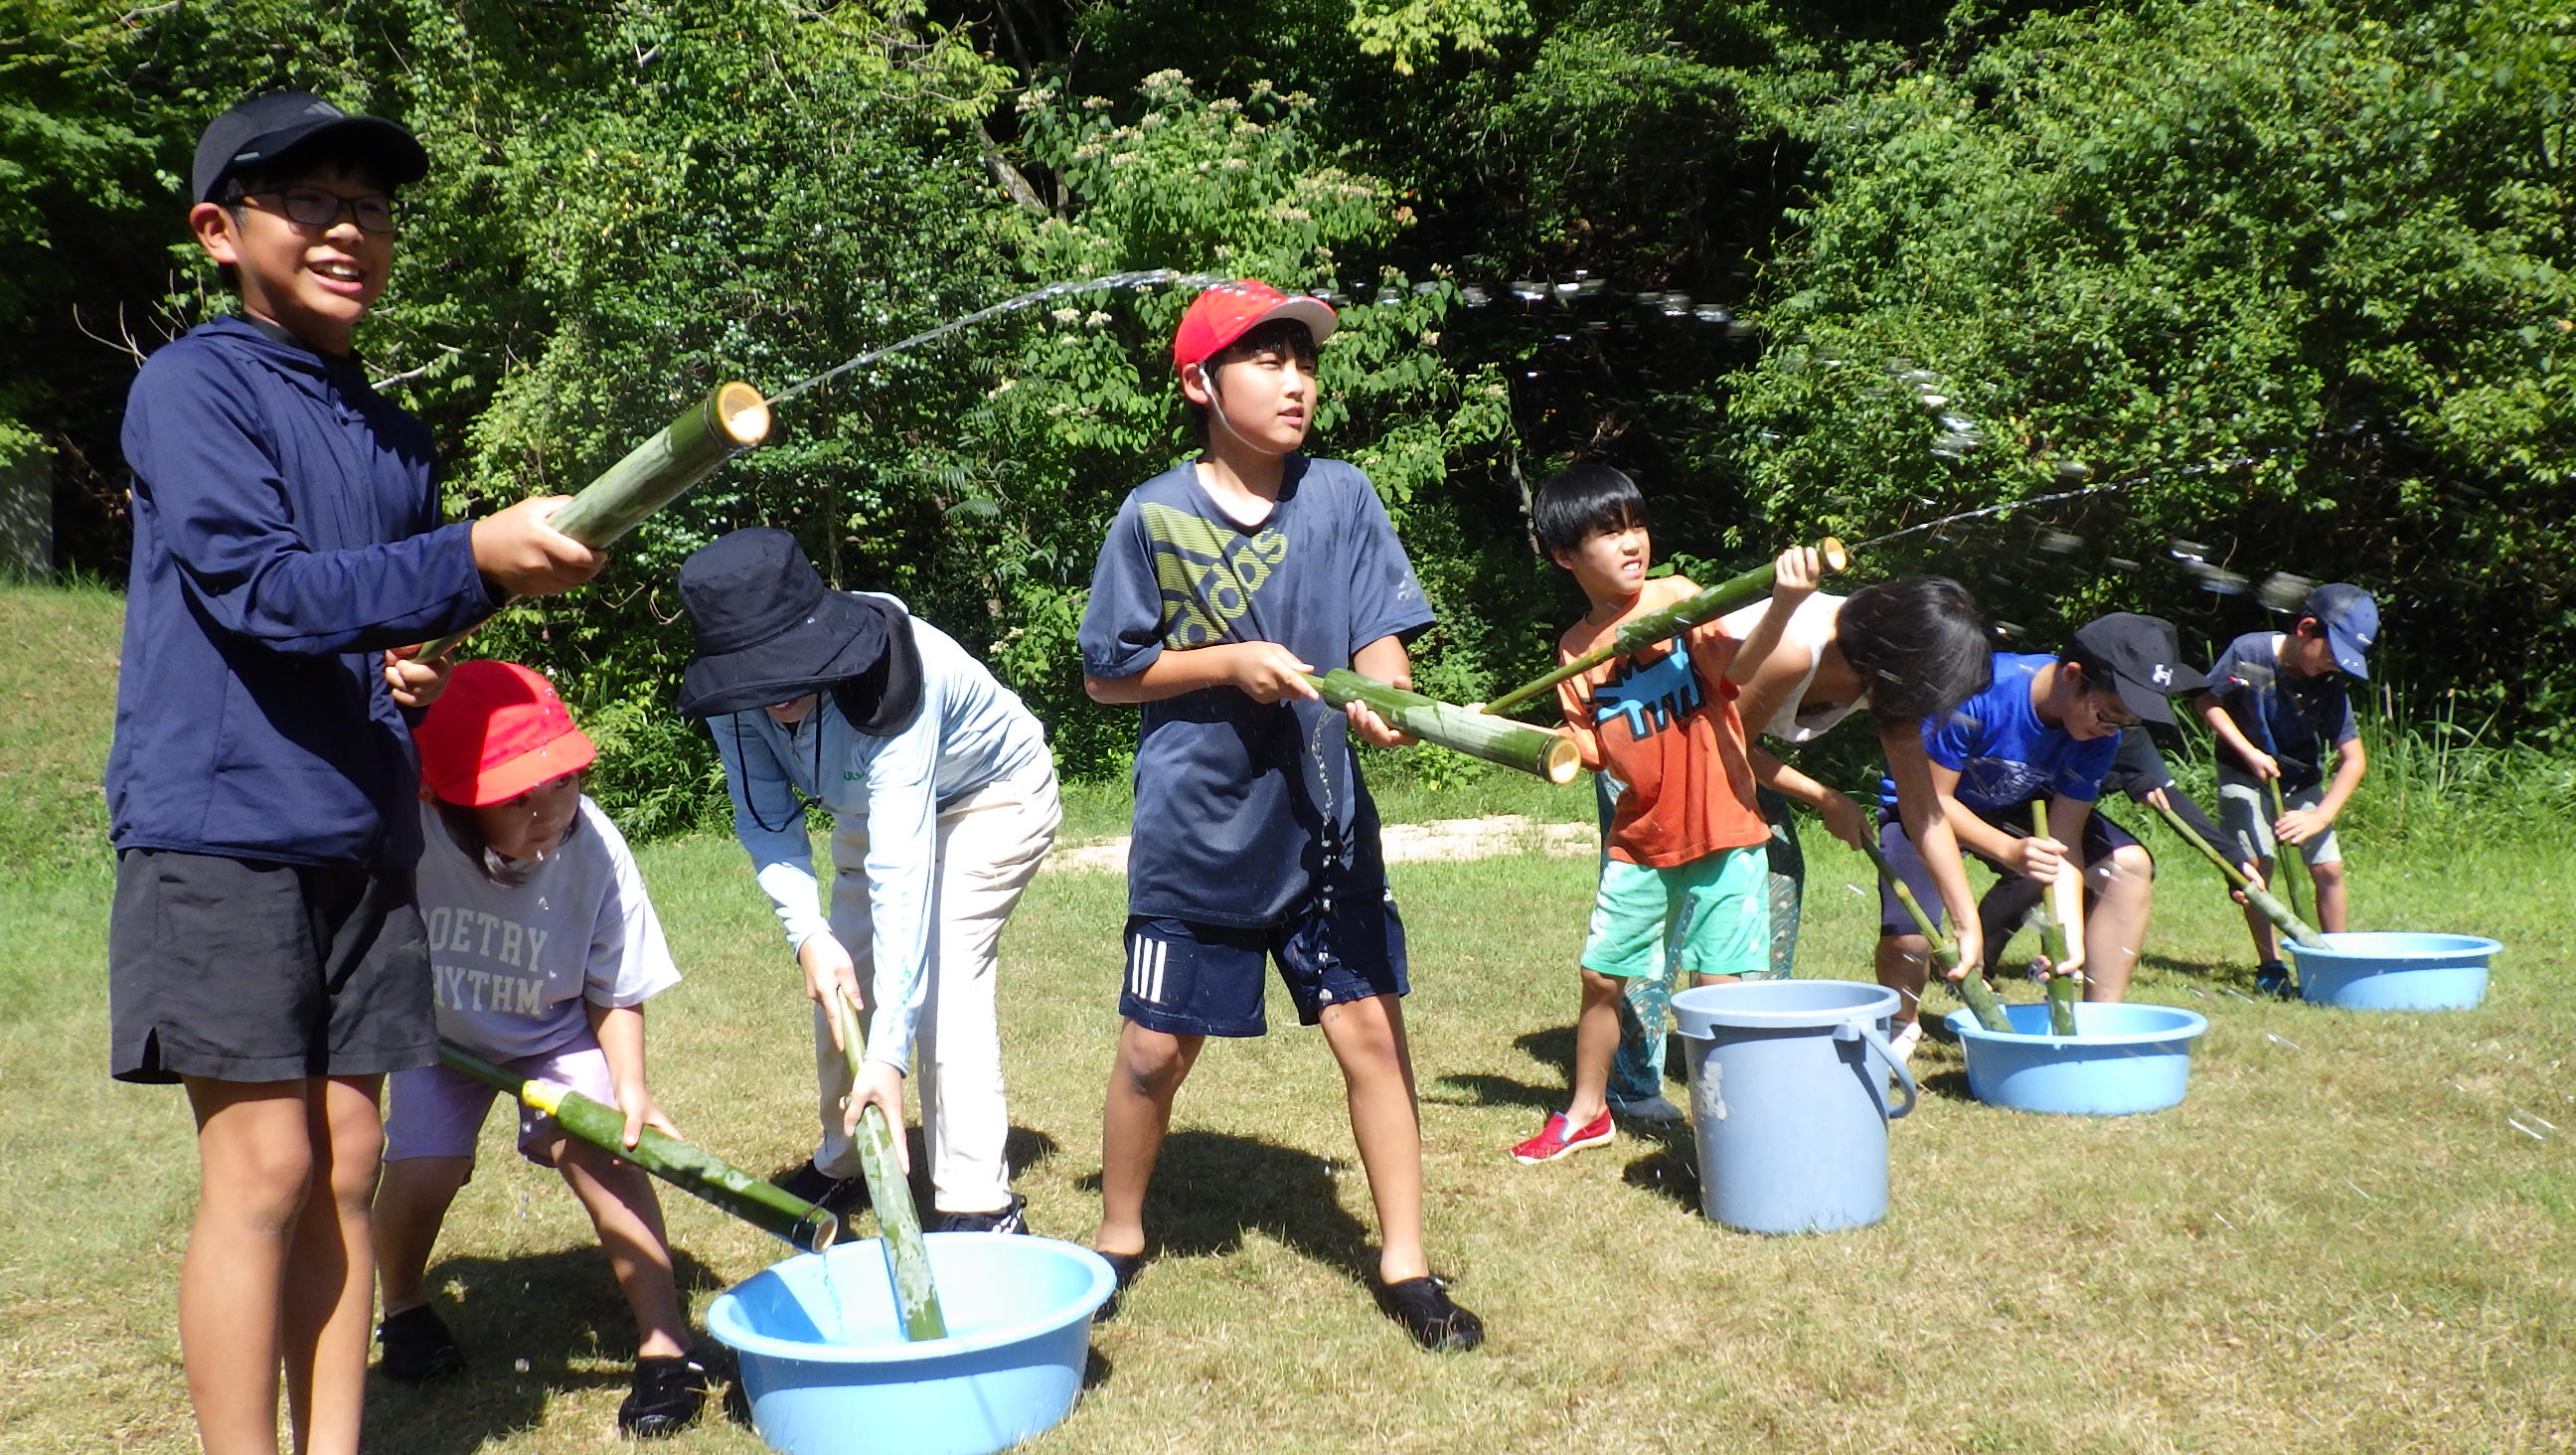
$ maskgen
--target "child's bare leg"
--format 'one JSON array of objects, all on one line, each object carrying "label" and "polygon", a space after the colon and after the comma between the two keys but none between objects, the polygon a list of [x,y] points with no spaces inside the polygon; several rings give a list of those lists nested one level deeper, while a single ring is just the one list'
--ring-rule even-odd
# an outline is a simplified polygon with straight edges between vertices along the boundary
[{"label": "child's bare leg", "polygon": [[593,1146],[565,1139],[552,1148],[552,1160],[589,1214],[620,1289],[638,1326],[638,1357],[676,1357],[689,1353],[690,1343],[656,1192],[644,1171]]},{"label": "child's bare leg", "polygon": [[[2258,965],[2268,964],[2278,960],[2279,954],[2271,921],[2249,902],[2242,909],[2252,940]],[[2276,861],[2267,858],[2256,862],[2267,887],[2275,886]]]},{"label": "child's bare leg", "polygon": [[324,1078],[307,1110],[314,1149],[326,1162],[314,1167],[289,1254],[281,1329],[289,1416],[298,1455],[354,1455],[358,1447],[375,1288],[369,1211],[384,1145],[379,1100],[382,1076]]},{"label": "child's bare leg", "polygon": [[197,1125],[202,1185],[180,1277],[179,1320],[183,1356],[202,1449],[209,1455],[275,1455],[280,1353],[279,1319],[288,1248],[302,1210],[315,1159],[305,1101],[315,1084],[308,1080],[256,1084],[187,1077],[185,1084]]},{"label": "child's bare leg", "polygon": [[1900,1003],[1892,1019],[1898,1028],[1917,1020],[1921,996],[1927,983],[1930,955],[1928,941],[1919,934],[1883,935],[1878,941],[1875,953],[1875,972],[1879,984],[1899,991]]},{"label": "child's bare leg", "polygon": [[2336,862],[2309,865],[2315,892],[2315,900],[2319,930],[2329,933],[2344,933],[2348,924],[2348,889],[2342,863]]},{"label": "child's bare leg", "polygon": [[[1389,1284],[1426,1276],[1430,1271],[1422,1245],[1423,1180],[1418,1112],[1400,998],[1384,994],[1325,1007],[1319,1024],[1345,1078],[1347,1101],[1354,1137],[1381,1227],[1380,1279]],[[1608,1033],[1600,1048],[1592,1089],[1598,1116],[1609,1060],[1617,1041],[1616,989],[1606,1004]]]},{"label": "child's bare leg", "polygon": [[2088,869],[2088,884],[2094,895],[2085,924],[2085,1000],[2097,1002],[2122,1001],[2142,946],[2152,900],[2153,862],[2145,848],[2125,843]]},{"label": "child's bare leg", "polygon": [[1607,1085],[1612,1060],[1617,1050],[1620,1033],[1618,1010],[1625,991],[1625,981],[1583,968],[1579,972],[1581,987],[1567,1120],[1575,1128],[1587,1127],[1607,1109]]},{"label": "child's bare leg", "polygon": [[397,1160],[384,1163],[374,1201],[372,1227],[383,1314],[389,1317],[423,1305],[429,1300],[424,1274],[445,1214],[457,1193],[469,1179],[473,1165],[472,1157],[440,1156]]},{"label": "child's bare leg", "polygon": [[1144,1196],[1168,1126],[1174,1098],[1203,1046],[1206,1037],[1155,1031],[1124,1021],[1104,1106],[1102,1166],[1103,1213],[1092,1241],[1096,1251],[1118,1254],[1140,1254],[1146,1245],[1142,1219]]}]

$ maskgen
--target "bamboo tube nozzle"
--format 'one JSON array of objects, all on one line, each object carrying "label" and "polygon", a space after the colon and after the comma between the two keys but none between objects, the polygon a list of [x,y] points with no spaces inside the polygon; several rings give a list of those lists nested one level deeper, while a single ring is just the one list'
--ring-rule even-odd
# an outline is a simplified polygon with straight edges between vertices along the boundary
[{"label": "bamboo tube nozzle", "polygon": [[820,1252],[833,1245],[841,1226],[838,1216],[751,1175],[689,1143],[647,1126],[632,1149],[623,1145],[624,1112],[562,1087],[527,1078],[442,1040],[439,1051],[442,1064],[505,1092],[537,1111],[551,1115],[567,1134],[592,1144],[805,1251]]},{"label": "bamboo tube nozzle", "polygon": [[1537,776],[1553,784],[1569,783],[1580,769],[1580,751],[1567,735],[1448,703],[1386,684],[1342,668],[1306,679],[1329,705],[1345,708],[1353,700],[1362,701],[1394,727],[1438,746]]},{"label": "bamboo tube nozzle", "polygon": [[[757,389],[736,380],[720,386],[596,478],[549,516],[549,527],[595,550],[608,546],[647,516],[689,489],[727,459],[764,440],[772,423],[768,404]],[[423,645],[418,660],[439,662],[476,628],[468,628]]]},{"label": "bamboo tube nozzle", "polygon": [[[1776,563],[1767,563],[1633,621],[1619,631],[1612,642],[1563,665],[1484,704],[1484,714],[1501,714],[1520,706],[1562,682],[1615,656],[1632,653],[1771,593],[1775,585]],[[1848,567],[1848,553],[1840,541],[1829,536],[1816,544],[1826,573],[1839,573]]]}]

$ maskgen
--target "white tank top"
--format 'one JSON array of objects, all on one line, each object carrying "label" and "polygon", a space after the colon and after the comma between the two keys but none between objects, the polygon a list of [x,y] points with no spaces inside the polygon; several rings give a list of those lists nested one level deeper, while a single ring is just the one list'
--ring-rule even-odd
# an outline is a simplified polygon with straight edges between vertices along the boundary
[{"label": "white tank top", "polygon": [[[1838,611],[1846,598],[1818,592],[1800,603],[1782,632],[1782,646],[1805,648],[1810,664],[1769,720],[1753,730],[1786,743],[1802,743],[1816,738],[1866,703],[1866,695],[1849,702],[1816,705],[1812,710],[1802,710],[1803,701],[1811,687],[1824,649],[1834,641]],[[1727,613],[1721,620],[1728,634],[1741,640],[1751,632],[1769,606],[1768,598]]]}]

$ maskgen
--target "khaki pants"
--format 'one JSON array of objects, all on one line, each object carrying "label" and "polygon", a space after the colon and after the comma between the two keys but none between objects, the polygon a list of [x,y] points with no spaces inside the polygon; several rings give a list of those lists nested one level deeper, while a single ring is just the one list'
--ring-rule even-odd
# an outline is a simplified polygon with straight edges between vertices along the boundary
[{"label": "khaki pants", "polygon": [[[989,1212],[1007,1206],[1011,1198],[1004,1146],[1009,1127],[996,1014],[997,951],[1003,926],[1052,844],[1061,813],[1053,766],[1045,763],[1012,779],[993,783],[939,814],[937,818],[930,967],[908,1084],[922,1127],[937,1211]],[[868,846],[863,816],[834,829],[831,930],[850,953],[863,999],[873,1001],[872,917],[865,861]],[[835,1177],[857,1175],[860,1163],[852,1141],[842,1133],[842,1100],[851,1088],[851,1075],[817,1007],[815,1047],[822,1137],[812,1162]]]}]

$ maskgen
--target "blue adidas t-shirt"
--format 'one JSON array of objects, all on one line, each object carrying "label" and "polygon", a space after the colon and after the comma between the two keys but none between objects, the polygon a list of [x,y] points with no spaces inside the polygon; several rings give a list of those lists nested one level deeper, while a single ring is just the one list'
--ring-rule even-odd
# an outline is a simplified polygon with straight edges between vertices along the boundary
[{"label": "blue adidas t-shirt", "polygon": [[[1410,639],[1434,619],[1372,484],[1348,462],[1291,455],[1276,505],[1257,526],[1238,525],[1199,485],[1189,462],[1138,485],[1122,505],[1104,541],[1078,637],[1086,674],[1101,678],[1132,677],[1169,650],[1264,640],[1279,643],[1320,672],[1349,665],[1357,649],[1389,635]],[[1307,700],[1261,705],[1230,686],[1143,704],[1135,771],[1135,817],[1128,869],[1130,914],[1256,928],[1274,926],[1309,898],[1327,864],[1345,866],[1355,888],[1383,881],[1375,810],[1360,782],[1341,711]]]},{"label": "blue adidas t-shirt", "polygon": [[[2357,738],[2357,720],[2341,675],[2301,676],[2279,668],[2280,634],[2256,631],[2232,640],[2209,672],[2210,688],[2251,743],[2276,759],[2286,791],[2314,787],[2323,780],[2323,747],[2339,747]],[[2243,774],[2252,770],[2222,738],[2215,745],[2219,762]]]},{"label": "blue adidas t-shirt", "polygon": [[2081,742],[2062,729],[2042,724],[2031,701],[2031,678],[2056,659],[2051,655],[1996,653],[1994,657],[1991,686],[1941,720],[1925,719],[1923,739],[1930,760],[1960,772],[1955,796],[1962,805],[1987,817],[2051,793],[2087,803],[2095,800],[2119,749],[2119,735]]}]

